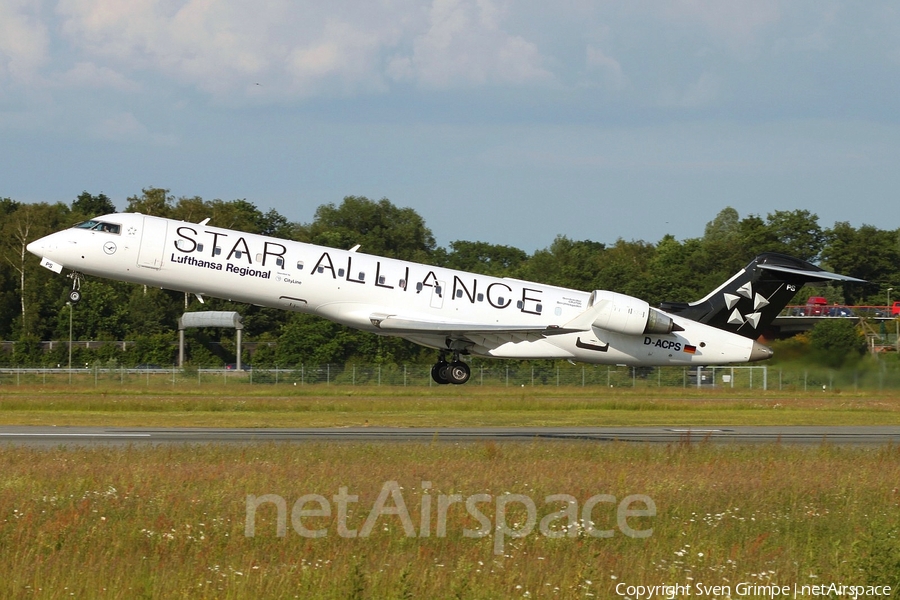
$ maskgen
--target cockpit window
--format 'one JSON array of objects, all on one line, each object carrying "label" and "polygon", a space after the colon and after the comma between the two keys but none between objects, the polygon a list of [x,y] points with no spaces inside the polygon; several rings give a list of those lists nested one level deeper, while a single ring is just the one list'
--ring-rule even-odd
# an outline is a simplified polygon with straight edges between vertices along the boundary
[{"label": "cockpit window", "polygon": [[74,225],[73,228],[89,229],[90,230],[106,232],[108,233],[119,234],[121,226],[118,224],[111,223],[93,220],[88,220]]}]

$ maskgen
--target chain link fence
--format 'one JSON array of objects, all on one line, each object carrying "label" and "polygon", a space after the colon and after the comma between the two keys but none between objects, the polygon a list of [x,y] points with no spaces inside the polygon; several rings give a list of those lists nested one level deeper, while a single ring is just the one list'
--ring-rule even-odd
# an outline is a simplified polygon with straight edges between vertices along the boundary
[{"label": "chain link fence", "polygon": [[[783,390],[808,390],[831,389],[855,390],[900,389],[900,368],[858,370],[792,369],[763,366],[703,367],[637,367],[561,364],[548,366],[498,362],[483,366],[473,366],[468,386],[516,387],[673,388]],[[19,385],[124,385],[221,386],[242,385],[440,387],[430,378],[431,365],[413,365],[325,364],[286,367],[245,369],[156,367],[128,368],[94,366],[77,369],[55,368],[0,368],[0,386]]]}]

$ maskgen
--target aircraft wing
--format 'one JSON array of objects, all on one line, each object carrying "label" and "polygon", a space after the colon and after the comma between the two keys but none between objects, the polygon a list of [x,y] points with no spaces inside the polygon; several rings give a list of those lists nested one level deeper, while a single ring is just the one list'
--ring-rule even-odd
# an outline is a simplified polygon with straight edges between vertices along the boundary
[{"label": "aircraft wing", "polygon": [[488,335],[492,336],[503,335],[521,336],[536,335],[542,337],[567,333],[577,330],[553,326],[513,325],[496,325],[455,321],[426,320],[419,318],[405,318],[401,316],[377,313],[370,316],[371,323],[381,330],[396,334],[412,334],[445,335],[453,337],[463,337]]}]

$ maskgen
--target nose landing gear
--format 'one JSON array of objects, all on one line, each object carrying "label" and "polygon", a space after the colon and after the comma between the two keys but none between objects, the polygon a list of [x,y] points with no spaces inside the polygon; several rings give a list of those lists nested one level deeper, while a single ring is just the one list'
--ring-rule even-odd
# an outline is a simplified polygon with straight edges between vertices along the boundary
[{"label": "nose landing gear", "polygon": [[69,300],[73,305],[78,303],[81,299],[82,295],[80,290],[83,277],[81,273],[74,271],[67,276],[73,280],[72,289],[69,294]]},{"label": "nose landing gear", "polygon": [[441,352],[438,362],[432,367],[431,374],[434,381],[439,384],[453,384],[460,385],[465,383],[469,380],[471,373],[469,366],[459,358],[459,352],[453,352],[452,362],[447,362],[445,353]]}]

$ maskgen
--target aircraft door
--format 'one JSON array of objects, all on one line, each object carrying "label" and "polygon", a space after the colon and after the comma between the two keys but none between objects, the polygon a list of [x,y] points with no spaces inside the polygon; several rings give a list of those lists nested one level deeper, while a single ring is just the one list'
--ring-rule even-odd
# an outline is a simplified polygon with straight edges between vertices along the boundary
[{"label": "aircraft door", "polygon": [[443,299],[446,292],[446,282],[440,281],[434,285],[430,303],[430,307],[440,309],[443,305]]},{"label": "aircraft door", "polygon": [[157,270],[161,268],[164,260],[165,244],[167,229],[167,220],[150,216],[143,216],[143,223],[140,248],[137,262],[138,266],[152,268]]}]

